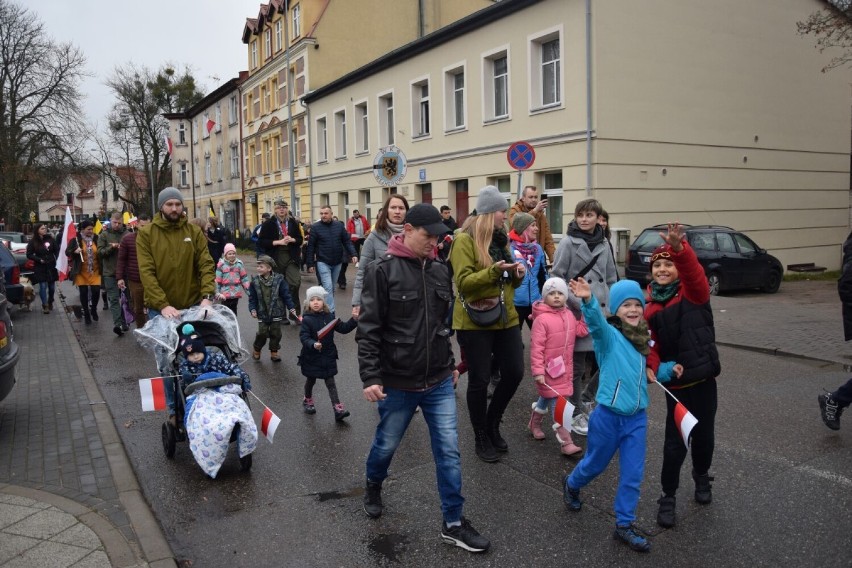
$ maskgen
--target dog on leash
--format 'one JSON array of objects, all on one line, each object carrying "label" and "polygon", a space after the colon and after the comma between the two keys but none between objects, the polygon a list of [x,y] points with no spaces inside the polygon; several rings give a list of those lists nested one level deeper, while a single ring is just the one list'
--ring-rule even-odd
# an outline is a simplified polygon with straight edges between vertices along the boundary
[{"label": "dog on leash", "polygon": [[33,286],[28,278],[22,276],[20,279],[20,284],[22,285],[23,289],[22,299],[19,307],[27,311],[31,311],[31,305],[35,298],[35,291]]}]

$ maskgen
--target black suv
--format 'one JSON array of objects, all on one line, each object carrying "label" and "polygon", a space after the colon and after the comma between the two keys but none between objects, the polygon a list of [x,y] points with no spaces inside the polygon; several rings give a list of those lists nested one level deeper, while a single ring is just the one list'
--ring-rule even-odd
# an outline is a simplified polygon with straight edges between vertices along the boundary
[{"label": "black suv", "polygon": [[[692,226],[684,225],[686,239],[694,250],[707,276],[711,294],[715,295],[724,290],[758,288],[767,293],[776,293],[779,289],[783,274],[783,267],[779,260],[755,244],[749,237],[729,227],[710,225]],[[629,248],[625,269],[625,276],[645,286],[650,282],[650,256],[654,249],[663,243],[660,233],[667,231],[667,225],[663,224],[644,229]]]}]

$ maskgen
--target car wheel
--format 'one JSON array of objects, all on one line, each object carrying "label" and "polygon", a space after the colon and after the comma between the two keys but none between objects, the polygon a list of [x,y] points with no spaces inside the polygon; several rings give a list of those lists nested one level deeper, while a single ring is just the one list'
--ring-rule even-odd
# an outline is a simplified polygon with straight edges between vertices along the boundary
[{"label": "car wheel", "polygon": [[714,272],[708,275],[709,294],[714,296],[718,295],[721,289],[721,285],[722,281],[721,277],[718,272]]},{"label": "car wheel", "polygon": [[782,278],[781,273],[776,270],[772,270],[769,275],[764,286],[761,289],[763,292],[772,294],[778,292],[781,284]]}]

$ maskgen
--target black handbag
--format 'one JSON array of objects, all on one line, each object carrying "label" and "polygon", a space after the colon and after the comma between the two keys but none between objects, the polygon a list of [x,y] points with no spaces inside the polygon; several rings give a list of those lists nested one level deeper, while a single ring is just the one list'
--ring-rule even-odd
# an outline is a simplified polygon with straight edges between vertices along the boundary
[{"label": "black handbag", "polygon": [[460,291],[458,295],[461,303],[470,320],[478,327],[489,327],[495,324],[502,318],[505,323],[506,317],[504,297],[504,285],[501,281],[500,288],[500,294],[496,302],[493,306],[483,309],[479,309],[466,302]]}]

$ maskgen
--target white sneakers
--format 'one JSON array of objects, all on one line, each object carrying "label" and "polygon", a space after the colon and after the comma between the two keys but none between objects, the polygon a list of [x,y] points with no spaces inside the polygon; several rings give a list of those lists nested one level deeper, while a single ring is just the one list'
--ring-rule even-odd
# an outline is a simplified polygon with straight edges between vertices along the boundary
[{"label": "white sneakers", "polygon": [[574,433],[579,435],[586,436],[588,432],[588,415],[582,413],[575,416],[572,421],[571,430]]}]

